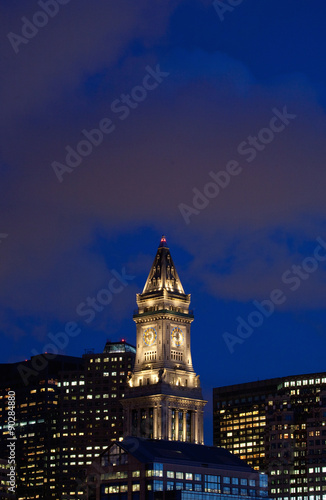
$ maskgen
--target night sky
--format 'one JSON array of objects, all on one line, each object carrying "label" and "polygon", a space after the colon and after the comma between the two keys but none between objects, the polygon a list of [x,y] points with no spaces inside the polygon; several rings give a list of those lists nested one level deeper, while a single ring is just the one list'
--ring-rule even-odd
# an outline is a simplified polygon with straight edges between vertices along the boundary
[{"label": "night sky", "polygon": [[[326,317],[325,309],[326,283],[326,161],[326,79],[325,2],[289,0],[160,1],[153,0],[33,1],[9,1],[0,4],[1,104],[0,162],[2,215],[0,229],[1,280],[0,297],[1,362],[19,361],[46,350],[51,338],[75,322],[80,330],[59,352],[80,357],[88,347],[101,352],[107,339],[135,342],[136,329],[132,319],[136,293],[141,293],[162,235],[164,233],[186,293],[191,293],[195,319],[192,328],[193,367],[200,374],[205,398],[209,400],[206,410],[205,444],[212,443],[212,387],[286,375],[325,371]],[[92,314],[83,314],[87,300],[99,294],[109,300]],[[275,304],[265,303],[265,315],[258,314],[260,303],[272,296]],[[120,274],[113,293],[103,291]]]}]

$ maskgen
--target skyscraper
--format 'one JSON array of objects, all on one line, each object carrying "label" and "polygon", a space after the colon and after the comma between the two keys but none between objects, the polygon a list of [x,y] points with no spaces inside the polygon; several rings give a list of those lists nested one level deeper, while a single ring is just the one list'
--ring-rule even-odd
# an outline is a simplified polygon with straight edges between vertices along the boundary
[{"label": "skyscraper", "polygon": [[81,370],[72,370],[61,372],[58,386],[60,391],[58,405],[58,417],[56,430],[57,444],[51,451],[50,462],[56,478],[57,490],[56,496],[62,498],[79,498],[83,496],[83,491],[86,475],[86,469],[105,447],[108,441],[121,440],[123,432],[123,419],[121,401],[124,397],[128,378],[134,365],[135,353],[135,347],[125,342],[111,342],[107,341],[102,353],[88,352],[82,356],[83,365]]},{"label": "skyscraper", "polygon": [[135,356],[135,347],[125,342],[107,342],[102,353],[89,352],[80,358],[60,355],[46,361],[43,355],[33,356],[31,360],[18,363],[0,365],[0,457],[5,460],[8,456],[8,391],[14,391],[16,395],[17,477],[17,497],[21,500],[33,499],[82,498],[87,466],[106,448],[108,441],[122,439],[123,429],[123,417],[120,399],[124,397],[128,379],[133,368]]},{"label": "skyscraper", "polygon": [[269,474],[269,495],[278,500],[326,500],[326,372],[284,377],[224,387],[214,388],[213,393],[214,423],[214,445],[222,446],[246,461],[256,469]]},{"label": "skyscraper", "polygon": [[203,408],[206,403],[203,399],[199,379],[193,369],[191,353],[190,327],[194,317],[190,307],[190,295],[185,293],[165,239],[163,235],[142,293],[137,295],[137,309],[133,317],[137,327],[136,354],[135,366],[129,383],[130,387],[123,402],[125,418],[125,435],[181,441],[203,444]]},{"label": "skyscraper", "polygon": [[43,355],[37,355],[26,361],[9,364],[0,364],[0,458],[8,460],[8,439],[9,435],[8,422],[8,395],[10,391],[14,391],[16,399],[16,419],[15,434],[17,438],[16,443],[16,469],[17,499],[55,498],[56,469],[52,467],[51,460],[52,450],[57,448],[58,407],[60,391],[58,384],[60,372],[65,370],[73,372],[80,369],[82,365],[82,359],[75,357],[58,355],[53,359],[46,360]]}]

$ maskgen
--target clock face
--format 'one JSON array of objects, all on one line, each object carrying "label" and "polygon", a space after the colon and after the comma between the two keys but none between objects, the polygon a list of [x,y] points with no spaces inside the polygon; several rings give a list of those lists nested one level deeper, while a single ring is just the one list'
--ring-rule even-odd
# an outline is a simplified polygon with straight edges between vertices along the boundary
[{"label": "clock face", "polygon": [[176,347],[180,347],[183,345],[184,341],[184,336],[183,332],[180,327],[175,327],[171,332],[171,342],[172,346]]},{"label": "clock face", "polygon": [[151,346],[155,344],[156,344],[157,334],[156,330],[152,327],[148,327],[143,333],[143,341],[145,346]]}]

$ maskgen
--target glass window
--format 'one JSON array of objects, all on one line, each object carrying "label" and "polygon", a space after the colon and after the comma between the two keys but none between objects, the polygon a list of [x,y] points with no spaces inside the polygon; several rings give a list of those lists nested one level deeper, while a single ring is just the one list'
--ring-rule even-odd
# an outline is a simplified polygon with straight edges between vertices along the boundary
[{"label": "glass window", "polygon": [[174,490],[174,482],[172,481],[167,481],[167,490],[170,491],[170,490]]},{"label": "glass window", "polygon": [[140,491],[140,483],[133,483],[132,486],[132,491]]},{"label": "glass window", "polygon": [[239,483],[238,478],[233,477],[232,480],[232,484],[238,484]]},{"label": "glass window", "polygon": [[183,490],[183,483],[177,482],[176,485],[176,490]]},{"label": "glass window", "polygon": [[202,478],[201,474],[195,474],[195,481],[201,481],[202,479]]},{"label": "glass window", "polygon": [[214,482],[212,483],[217,483],[219,479],[219,477],[214,475],[205,475],[205,481]]},{"label": "glass window", "polygon": [[193,480],[193,474],[191,473],[185,473],[185,479],[188,480]]},{"label": "glass window", "polygon": [[138,470],[134,471],[132,471],[132,477],[140,477],[140,471]]},{"label": "glass window", "polygon": [[167,471],[167,478],[174,478],[174,471]]},{"label": "glass window", "polygon": [[117,471],[116,476],[117,479],[123,479],[128,477],[128,472],[126,471]]},{"label": "glass window", "polygon": [[183,472],[176,472],[176,479],[183,479],[184,477],[184,476]]},{"label": "glass window", "polygon": [[194,490],[197,491],[202,491],[202,485],[197,483],[197,484],[194,485]]},{"label": "glass window", "polygon": [[[108,461],[109,461],[109,465],[120,465],[127,464],[128,462],[128,456],[125,452],[125,451],[115,444],[110,448],[109,452]],[[103,459],[105,457],[102,457],[102,461]],[[104,465],[106,464],[101,464]]]},{"label": "glass window", "polygon": [[223,480],[224,483],[229,484],[230,484],[230,477],[224,477]]},{"label": "glass window", "polygon": [[268,476],[265,474],[260,474],[259,479],[260,487],[268,487]]},{"label": "glass window", "polygon": [[251,479],[249,479],[249,486],[255,486],[255,480]]},{"label": "glass window", "polygon": [[[154,463],[154,473],[153,475],[157,477],[163,477],[163,464],[159,463]],[[162,490],[157,490],[160,491]]]},{"label": "glass window", "polygon": [[185,489],[189,491],[193,490],[192,489],[192,483],[186,483],[185,485]]},{"label": "glass window", "polygon": [[163,491],[163,481],[158,480],[154,480],[153,483],[153,490],[156,491]]},{"label": "glass window", "polygon": [[247,495],[247,490],[245,489],[241,489],[240,492],[241,495]]},{"label": "glass window", "polygon": [[219,476],[211,475],[205,475],[205,492],[207,492],[216,493],[220,491],[220,483],[219,485],[220,478]]},{"label": "glass window", "polygon": [[241,478],[240,483],[242,485],[247,485],[247,479],[245,478]]},{"label": "glass window", "polygon": [[234,495],[238,495],[238,488],[232,488],[232,494]]}]

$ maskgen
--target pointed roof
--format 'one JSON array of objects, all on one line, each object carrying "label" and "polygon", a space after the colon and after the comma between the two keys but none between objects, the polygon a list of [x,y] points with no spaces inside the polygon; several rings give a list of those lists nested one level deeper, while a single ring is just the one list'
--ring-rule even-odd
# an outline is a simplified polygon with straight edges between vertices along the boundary
[{"label": "pointed roof", "polygon": [[158,249],[149,274],[142,293],[156,292],[164,289],[172,293],[183,294],[185,293],[173,261],[166,241],[166,237],[162,236]]}]

